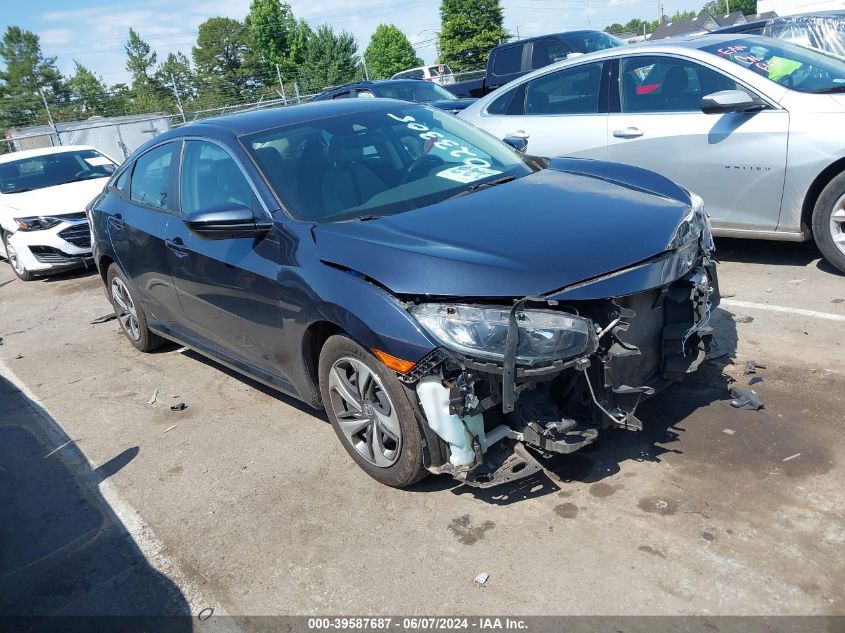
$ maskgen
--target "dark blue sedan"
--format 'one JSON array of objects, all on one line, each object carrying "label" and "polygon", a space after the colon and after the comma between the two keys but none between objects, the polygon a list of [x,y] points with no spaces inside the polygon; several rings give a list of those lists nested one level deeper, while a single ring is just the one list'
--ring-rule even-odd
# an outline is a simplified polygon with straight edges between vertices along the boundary
[{"label": "dark blue sedan", "polygon": [[572,452],[594,441],[601,427],[642,428],[634,412],[639,401],[697,368],[712,336],[708,322],[718,297],[709,226],[700,198],[662,177],[637,168],[604,162],[528,157],[442,111],[400,101],[358,99],[247,113],[191,124],[160,135],[133,153],[90,206],[96,262],[123,332],[138,350],[151,351],[168,339],[190,347],[242,373],[326,411],[348,454],[370,475],[389,486],[409,486],[429,472],[448,473],[472,486],[490,486],[540,470],[537,456]]},{"label": "dark blue sedan", "polygon": [[314,97],[313,101],[332,100],[354,98],[383,98],[398,99],[432,106],[453,113],[459,112],[475,102],[476,98],[461,98],[435,83],[419,80],[378,80],[374,81],[364,81],[347,84],[330,89]]}]

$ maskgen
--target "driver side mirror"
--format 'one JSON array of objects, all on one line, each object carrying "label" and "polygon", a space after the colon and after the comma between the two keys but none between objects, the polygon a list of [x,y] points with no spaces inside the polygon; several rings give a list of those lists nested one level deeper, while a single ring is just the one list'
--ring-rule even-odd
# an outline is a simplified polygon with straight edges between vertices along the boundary
[{"label": "driver side mirror", "polygon": [[523,154],[526,150],[528,145],[528,139],[527,135],[508,135],[502,141],[507,144],[517,151]]},{"label": "driver side mirror", "polygon": [[720,114],[734,112],[748,112],[760,110],[764,108],[765,104],[751,96],[747,92],[740,90],[726,90],[709,94],[702,97],[701,102],[701,109],[704,114]]},{"label": "driver side mirror", "polygon": [[215,207],[186,215],[183,221],[189,230],[204,239],[224,239],[244,237],[261,237],[267,234],[272,228],[272,222],[268,219],[261,219],[255,218],[253,211],[246,207],[234,203],[229,205]]}]

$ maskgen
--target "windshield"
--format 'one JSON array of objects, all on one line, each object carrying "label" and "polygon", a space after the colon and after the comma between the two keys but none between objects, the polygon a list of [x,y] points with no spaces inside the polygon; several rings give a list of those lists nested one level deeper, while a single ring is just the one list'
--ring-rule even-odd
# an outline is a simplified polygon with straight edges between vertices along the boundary
[{"label": "windshield", "polygon": [[442,111],[416,105],[391,101],[375,103],[356,111],[269,130],[246,136],[242,140],[289,213],[296,219],[318,222],[340,221],[395,214],[437,203],[455,195],[475,189],[486,182],[525,176],[538,167],[529,167],[529,161],[503,143]]},{"label": "windshield", "polygon": [[116,165],[109,159],[94,150],[84,149],[29,157],[0,164],[0,192],[7,194],[46,188],[77,181],[111,176]]},{"label": "windshield", "polygon": [[383,84],[378,87],[379,96],[387,98],[391,98],[420,103],[429,103],[437,101],[450,100],[457,100],[458,98],[452,93],[435,83],[419,81],[410,81],[406,82],[393,84]]},{"label": "windshield", "polygon": [[728,60],[750,70],[792,90],[808,93],[832,92],[845,91],[845,64],[840,60],[790,43],[762,37],[761,38],[736,39],[713,45],[702,47],[703,50]]}]

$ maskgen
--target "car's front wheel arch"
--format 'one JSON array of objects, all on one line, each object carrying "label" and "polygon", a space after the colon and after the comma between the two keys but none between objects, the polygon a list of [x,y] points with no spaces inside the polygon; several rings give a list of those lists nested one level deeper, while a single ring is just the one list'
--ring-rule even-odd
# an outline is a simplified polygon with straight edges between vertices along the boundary
[{"label": "car's front wheel arch", "polygon": [[834,162],[823,170],[815,179],[809,187],[802,206],[801,221],[801,227],[802,231],[812,231],[813,223],[813,216],[819,196],[829,183],[840,174],[845,172],[845,156]]}]

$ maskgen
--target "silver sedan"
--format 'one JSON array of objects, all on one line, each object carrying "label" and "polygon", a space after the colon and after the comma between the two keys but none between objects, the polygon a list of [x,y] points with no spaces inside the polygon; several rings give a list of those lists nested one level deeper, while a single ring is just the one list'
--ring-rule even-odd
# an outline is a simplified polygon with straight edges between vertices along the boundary
[{"label": "silver sedan", "polygon": [[823,255],[836,267],[845,272],[845,62],[779,40],[749,35],[703,35],[605,50],[560,62],[527,75],[491,93],[462,112],[459,116],[532,155],[585,157],[627,163],[659,172],[704,197],[716,235],[798,241],[814,238]]}]

